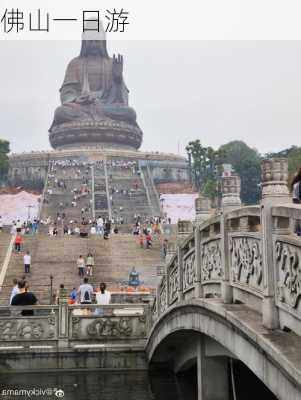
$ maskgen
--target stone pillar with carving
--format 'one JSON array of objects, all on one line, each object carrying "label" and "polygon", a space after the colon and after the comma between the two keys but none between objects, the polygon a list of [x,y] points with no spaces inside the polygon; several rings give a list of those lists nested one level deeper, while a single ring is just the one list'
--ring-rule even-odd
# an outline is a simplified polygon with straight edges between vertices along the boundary
[{"label": "stone pillar with carving", "polygon": [[196,298],[203,297],[203,290],[201,280],[201,233],[198,225],[197,225],[194,232],[195,246],[195,277],[196,275],[195,282],[195,294]]},{"label": "stone pillar with carving", "polygon": [[263,160],[261,164],[262,176],[262,181],[261,185],[262,189],[261,212],[262,237],[263,247],[263,259],[264,281],[264,296],[262,309],[263,319],[263,324],[270,329],[276,329],[279,325],[279,317],[275,299],[276,291],[275,285],[276,271],[276,263],[273,256],[273,245],[272,207],[278,205],[291,202],[287,184],[288,176],[288,160],[285,158],[272,158]]},{"label": "stone pillar with carving", "polygon": [[179,302],[183,300],[184,297],[183,292],[183,250],[179,242],[177,249],[177,253],[178,271],[178,300]]},{"label": "stone pillar with carving", "polygon": [[222,279],[221,288],[221,295],[224,303],[232,303],[233,299],[233,290],[230,284],[230,273],[229,250],[229,244],[226,214],[234,209],[241,207],[240,191],[241,187],[241,181],[239,176],[235,175],[231,176],[227,176],[222,178],[222,203],[221,226],[221,232],[222,238],[221,242],[222,258],[222,264],[224,267],[224,271]]},{"label": "stone pillar with carving", "polygon": [[178,234],[179,238],[183,238],[193,232],[193,227],[191,221],[187,220],[179,220],[177,224],[178,232]]},{"label": "stone pillar with carving", "polygon": [[[172,259],[177,252],[177,242],[175,241],[171,242],[169,242],[167,246],[167,251],[165,259],[165,271],[166,285],[166,289],[167,303],[169,300],[169,282],[168,284],[169,276],[168,271],[169,265]],[[161,291],[159,290],[157,292],[157,297],[159,297]],[[159,283],[159,288],[160,289],[160,284]]]},{"label": "stone pillar with carving", "polygon": [[178,233],[177,244],[177,248],[178,276],[178,298],[180,302],[183,298],[183,253],[182,244],[185,238],[193,232],[193,225],[191,221],[187,220],[182,220],[178,221]]},{"label": "stone pillar with carving", "polygon": [[61,347],[68,347],[69,324],[69,315],[68,304],[64,302],[61,302],[59,306],[59,333],[58,331],[59,337],[58,346]]},{"label": "stone pillar with carving", "polygon": [[177,246],[176,242],[169,242],[167,246],[166,258],[165,259],[165,264],[168,265],[168,264],[174,255],[177,251]]},{"label": "stone pillar with carving", "polygon": [[226,210],[226,212],[231,210],[235,208],[239,208],[241,205],[240,193],[241,185],[241,181],[239,176],[237,175],[233,175],[231,176],[227,176],[222,178],[222,208],[225,213]]},{"label": "stone pillar with carving", "polygon": [[198,226],[209,218],[211,214],[210,209],[211,209],[210,204],[210,199],[207,198],[199,194],[199,197],[195,199],[195,210],[196,216],[195,221],[195,225]]}]

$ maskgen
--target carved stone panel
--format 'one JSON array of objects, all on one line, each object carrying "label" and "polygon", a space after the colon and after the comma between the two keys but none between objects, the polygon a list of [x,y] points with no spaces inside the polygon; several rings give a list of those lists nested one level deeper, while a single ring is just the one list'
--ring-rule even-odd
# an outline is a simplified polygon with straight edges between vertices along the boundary
[{"label": "carved stone panel", "polygon": [[167,306],[167,292],[166,279],[162,284],[161,289],[159,295],[159,309],[160,313],[162,313],[166,310]]},{"label": "carved stone panel", "polygon": [[277,281],[278,300],[291,308],[301,312],[301,306],[300,302],[301,296],[301,266],[300,261],[301,253],[301,249],[294,245],[276,240],[275,246]]},{"label": "carved stone panel", "polygon": [[14,317],[16,318],[1,318],[0,325],[0,340],[7,341],[20,341],[27,340],[31,341],[38,340],[45,340],[54,339],[56,336],[55,318],[50,317],[41,319],[29,319]]},{"label": "carved stone panel", "polygon": [[195,258],[195,252],[194,250],[185,258],[184,256],[183,265],[183,291],[187,290],[190,288],[194,286],[195,276],[196,278]]},{"label": "carved stone panel", "polygon": [[179,282],[178,263],[176,259],[175,261],[171,268],[170,269],[168,276],[169,294],[169,304],[176,300],[178,295],[179,286]]},{"label": "carved stone panel", "polygon": [[229,240],[230,260],[231,278],[232,283],[236,283],[247,287],[256,291],[263,291],[263,271],[262,248],[261,240],[253,237],[231,237]]},{"label": "carved stone panel", "polygon": [[90,339],[105,339],[109,338],[113,339],[142,338],[146,336],[146,315],[142,315],[138,316],[131,316],[89,317],[72,317],[72,339],[77,339],[81,340]]},{"label": "carved stone panel", "polygon": [[207,282],[221,280],[223,275],[222,266],[222,260],[220,244],[220,239],[217,239],[201,244],[201,270],[202,282],[207,283]]}]

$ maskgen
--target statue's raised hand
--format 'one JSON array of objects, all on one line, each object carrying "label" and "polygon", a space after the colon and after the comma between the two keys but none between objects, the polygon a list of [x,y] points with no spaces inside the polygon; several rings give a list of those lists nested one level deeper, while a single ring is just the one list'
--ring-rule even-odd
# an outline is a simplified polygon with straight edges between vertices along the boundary
[{"label": "statue's raised hand", "polygon": [[117,55],[119,56],[113,55],[113,64],[112,69],[113,77],[116,82],[120,82],[122,81],[123,67],[123,56],[119,54]]}]

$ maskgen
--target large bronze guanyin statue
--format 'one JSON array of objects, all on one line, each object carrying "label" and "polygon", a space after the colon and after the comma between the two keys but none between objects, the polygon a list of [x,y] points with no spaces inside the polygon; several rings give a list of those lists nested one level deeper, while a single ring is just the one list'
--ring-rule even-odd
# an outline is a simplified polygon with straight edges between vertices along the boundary
[{"label": "large bronze guanyin statue", "polygon": [[106,40],[87,40],[83,37],[80,56],[73,59],[68,65],[63,84],[60,90],[61,106],[56,109],[49,136],[51,145],[55,148],[73,148],[83,146],[101,145],[101,146],[133,149],[138,149],[142,141],[142,132],[136,122],[136,112],[128,106],[128,91],[123,79],[123,57],[119,55],[112,58],[107,55]]}]

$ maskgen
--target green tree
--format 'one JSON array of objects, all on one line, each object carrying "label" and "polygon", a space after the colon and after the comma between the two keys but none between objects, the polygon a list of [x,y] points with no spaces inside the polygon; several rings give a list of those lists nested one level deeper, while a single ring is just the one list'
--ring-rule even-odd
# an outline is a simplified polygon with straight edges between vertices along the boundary
[{"label": "green tree", "polygon": [[2,183],[6,180],[9,167],[9,163],[8,154],[10,151],[9,145],[10,145],[8,141],[0,139],[0,183]]},{"label": "green tree", "polygon": [[220,164],[220,152],[215,150],[211,147],[206,147],[202,146],[200,141],[199,139],[189,142],[187,146],[186,145],[186,150],[191,161],[191,165],[192,177],[193,183],[197,190],[202,192],[206,196],[214,200],[218,193],[217,177]]},{"label": "green tree", "polygon": [[296,172],[298,171],[301,166],[301,147],[293,146],[288,150],[288,167],[289,175],[291,176]]},{"label": "green tree", "polygon": [[260,193],[260,186],[259,188],[261,173],[260,162],[261,158],[257,150],[250,148],[247,144],[242,141],[233,141],[221,146],[219,150],[221,154],[222,162],[231,164],[236,172],[241,178],[241,198],[243,203],[248,204],[254,204],[259,201]]}]

